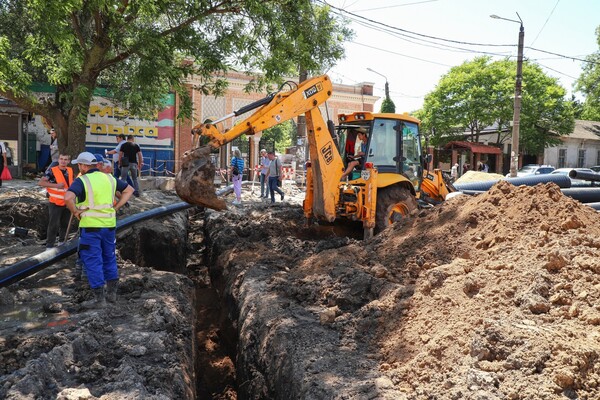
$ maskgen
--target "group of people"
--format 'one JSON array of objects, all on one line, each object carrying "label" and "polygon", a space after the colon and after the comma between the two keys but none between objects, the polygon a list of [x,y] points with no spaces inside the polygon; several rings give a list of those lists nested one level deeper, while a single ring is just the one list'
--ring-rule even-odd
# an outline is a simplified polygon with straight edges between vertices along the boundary
[{"label": "group of people", "polygon": [[[111,150],[115,164],[101,155],[82,151],[74,161],[69,155],[59,151],[56,164],[52,163],[38,183],[47,190],[49,218],[47,230],[46,248],[50,249],[66,241],[74,218],[78,220],[79,234],[78,262],[82,264],[86,276],[94,295],[93,299],[82,304],[88,308],[101,308],[106,306],[106,302],[116,302],[118,282],[118,272],[116,260],[116,215],[118,210],[125,205],[135,193],[139,196],[139,187],[136,175],[143,164],[141,151],[130,135],[125,143],[125,137],[120,135],[117,150]],[[130,185],[125,181],[129,171],[134,185]],[[70,163],[77,166],[80,174],[76,176]],[[50,132],[55,137],[57,132]]]},{"label": "group of people", "polygon": [[[280,187],[282,179],[282,166],[281,162],[273,151],[268,151],[265,149],[261,149],[259,162],[260,170],[260,183],[261,191],[260,198],[271,198],[271,204],[275,203],[275,193],[279,193],[282,202],[286,196]],[[232,203],[236,205],[241,204],[241,190],[243,170],[245,165],[239,150],[235,148],[230,165],[230,171],[232,176],[233,188],[236,198]]]},{"label": "group of people", "polygon": [[[458,179],[459,175],[459,165],[460,164],[456,163],[451,167],[450,173],[451,177],[455,180]],[[485,162],[480,161],[477,166],[477,170],[481,172],[489,172],[489,165]],[[471,167],[469,163],[464,163],[462,167],[462,175],[463,175],[468,171],[469,171]]]}]

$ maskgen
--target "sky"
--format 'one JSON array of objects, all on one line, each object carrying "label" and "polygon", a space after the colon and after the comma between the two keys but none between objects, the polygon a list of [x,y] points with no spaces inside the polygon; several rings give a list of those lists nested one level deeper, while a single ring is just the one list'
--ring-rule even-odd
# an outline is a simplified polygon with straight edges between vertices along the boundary
[{"label": "sky", "polygon": [[[333,82],[352,85],[363,82],[374,82],[374,95],[383,98],[385,81],[389,83],[390,96],[396,107],[396,112],[410,112],[422,107],[425,95],[434,90],[441,77],[448,73],[451,67],[457,66],[478,56],[488,54],[494,59],[510,58],[516,60],[521,17],[524,28],[524,59],[536,62],[550,76],[557,78],[560,85],[580,99],[581,95],[574,92],[573,85],[582,72],[583,61],[587,55],[600,51],[595,32],[600,23],[600,0],[322,0],[332,6],[332,10],[351,19],[350,27],[355,33],[355,37],[345,44],[346,57],[327,72]],[[517,22],[490,18],[495,15]],[[380,99],[374,107],[379,111]]]}]

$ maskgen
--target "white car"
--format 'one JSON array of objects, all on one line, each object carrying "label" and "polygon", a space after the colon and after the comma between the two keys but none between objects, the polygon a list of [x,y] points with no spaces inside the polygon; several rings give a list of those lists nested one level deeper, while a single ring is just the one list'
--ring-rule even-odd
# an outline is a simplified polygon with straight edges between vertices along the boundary
[{"label": "white car", "polygon": [[[551,174],[559,174],[569,176],[570,171],[575,170],[579,172],[585,172],[594,174],[595,173],[592,169],[588,168],[560,168],[551,172]],[[571,178],[571,187],[583,187],[600,186],[600,182],[594,182],[578,179]]]},{"label": "white car", "polygon": [[[549,165],[528,164],[521,167],[517,172],[517,177],[522,177],[534,175],[548,174],[555,170],[555,168]],[[510,177],[510,173],[506,175],[507,178]]]}]

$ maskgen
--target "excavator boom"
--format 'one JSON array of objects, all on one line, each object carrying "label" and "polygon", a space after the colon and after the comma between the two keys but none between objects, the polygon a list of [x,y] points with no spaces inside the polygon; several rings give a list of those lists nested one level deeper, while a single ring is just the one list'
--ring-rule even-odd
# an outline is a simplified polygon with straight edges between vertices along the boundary
[{"label": "excavator boom", "polygon": [[[212,123],[199,124],[192,129],[193,139],[193,148],[184,154],[181,169],[176,178],[175,185],[178,196],[191,204],[199,205],[219,210],[226,209],[225,202],[215,195],[214,184],[214,166],[210,161],[210,149],[220,147],[243,135],[252,135],[277,125],[302,114],[319,112],[318,107],[332,95],[332,84],[328,76],[322,75],[310,79],[302,83],[295,90],[281,91],[270,95]],[[316,128],[324,139],[319,140],[320,157],[327,164],[331,164],[333,158],[329,152],[335,147],[326,128],[324,121]],[[222,131],[219,123],[228,118],[242,114],[257,108],[256,112],[240,123],[228,130]],[[204,147],[198,147],[202,137],[209,141]],[[338,159],[340,175],[343,167]]]}]

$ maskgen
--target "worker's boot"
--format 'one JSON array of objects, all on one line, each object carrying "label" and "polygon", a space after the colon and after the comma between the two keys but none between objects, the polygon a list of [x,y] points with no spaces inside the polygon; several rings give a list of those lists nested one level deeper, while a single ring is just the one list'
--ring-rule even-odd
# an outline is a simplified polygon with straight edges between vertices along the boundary
[{"label": "worker's boot", "polygon": [[106,300],[111,303],[115,303],[117,299],[118,279],[113,280],[107,281],[107,285]]},{"label": "worker's boot", "polygon": [[101,309],[106,307],[105,288],[104,286],[98,288],[92,289],[94,295],[94,299],[81,303],[84,308],[89,309]]}]

